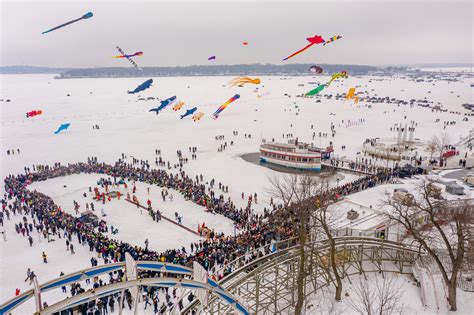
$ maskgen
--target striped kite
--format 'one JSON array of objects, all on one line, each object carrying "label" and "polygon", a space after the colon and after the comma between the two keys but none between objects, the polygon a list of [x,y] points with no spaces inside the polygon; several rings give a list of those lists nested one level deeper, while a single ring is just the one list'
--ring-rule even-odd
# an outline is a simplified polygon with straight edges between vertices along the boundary
[{"label": "striped kite", "polygon": [[213,113],[214,119],[217,119],[222,111],[231,103],[235,101],[240,98],[240,95],[238,94],[236,94],[228,100],[223,104]]}]

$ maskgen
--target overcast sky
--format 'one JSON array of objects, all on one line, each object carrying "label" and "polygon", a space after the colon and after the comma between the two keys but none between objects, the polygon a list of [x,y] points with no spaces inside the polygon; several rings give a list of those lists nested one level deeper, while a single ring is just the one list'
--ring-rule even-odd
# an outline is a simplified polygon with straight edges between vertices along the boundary
[{"label": "overcast sky", "polygon": [[[340,0],[284,1],[225,1],[117,1],[107,0],[85,1],[40,1],[0,0],[1,17],[0,34],[0,65],[26,65],[60,67],[75,67],[130,66],[126,60],[110,58],[117,53],[115,46],[119,46],[128,53],[143,51],[144,55],[134,59],[141,66],[182,66],[194,64],[284,63],[282,59],[307,44],[306,38],[318,34],[324,38],[341,34],[344,38],[327,46],[315,46],[288,61],[294,63],[333,63],[378,65],[391,64],[448,63],[471,63],[473,56],[473,0],[411,0],[387,1],[383,0],[361,1]],[[44,35],[40,32],[81,16],[91,10],[95,16]],[[215,54],[216,60],[211,62],[206,59]],[[241,44],[245,41],[249,42],[248,47]]]}]

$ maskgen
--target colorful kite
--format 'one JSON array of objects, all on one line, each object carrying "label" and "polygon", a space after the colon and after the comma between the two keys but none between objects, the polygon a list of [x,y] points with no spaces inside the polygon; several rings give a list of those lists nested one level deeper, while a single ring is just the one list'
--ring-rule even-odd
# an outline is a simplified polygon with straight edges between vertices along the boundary
[{"label": "colorful kite", "polygon": [[260,84],[261,82],[259,78],[251,79],[253,78],[247,77],[238,77],[230,81],[230,87],[237,86],[241,87],[245,84],[251,83],[252,84]]},{"label": "colorful kite", "polygon": [[152,83],[153,83],[153,79],[150,79],[141,84],[136,88],[132,91],[129,91],[126,93],[130,94],[134,94],[145,90],[151,87]]},{"label": "colorful kite", "polygon": [[350,88],[346,95],[345,100],[349,100],[352,99],[354,100],[354,104],[357,104],[359,99],[358,96],[355,95],[355,89],[357,88]]},{"label": "colorful kite", "polygon": [[287,57],[282,60],[285,61],[297,55],[306,50],[312,46],[316,44],[324,43],[325,42],[323,38],[320,36],[316,35],[313,37],[307,38],[307,42],[308,41],[311,43],[294,53]]},{"label": "colorful kite", "polygon": [[32,117],[39,115],[43,114],[42,113],[42,110],[32,110],[34,111],[27,112],[26,115],[27,118]]},{"label": "colorful kite", "polygon": [[70,124],[71,123],[64,123],[63,125],[62,123],[54,133],[55,134],[59,134],[61,131],[66,130],[69,128]]},{"label": "colorful kite", "polygon": [[[143,52],[139,51],[141,52],[135,52],[135,53],[130,55],[126,55],[122,54],[123,55],[114,56],[111,58],[130,58],[135,56],[139,56],[143,55]],[[117,47],[119,48],[118,45]]]},{"label": "colorful kite", "polygon": [[209,59],[207,60],[215,60],[216,58],[216,56],[211,56],[207,58]]},{"label": "colorful kite", "polygon": [[317,73],[319,74],[323,72],[323,69],[321,67],[314,65],[310,67],[309,70],[310,72]]},{"label": "colorful kite", "polygon": [[325,46],[325,45],[335,41],[336,40],[340,39],[343,37],[339,35],[335,36],[332,37],[328,40],[324,42],[323,46]]},{"label": "colorful kite", "polygon": [[202,112],[198,112],[200,113],[194,114],[192,118],[194,122],[199,121],[204,115],[204,113]]},{"label": "colorful kite", "polygon": [[185,103],[181,101],[179,103],[175,105],[172,109],[173,111],[177,111],[181,109],[184,105]]},{"label": "colorful kite", "polygon": [[176,96],[173,96],[165,100],[161,101],[161,103],[159,107],[150,109],[149,112],[156,112],[157,116],[159,112],[168,106],[176,102],[177,99]]},{"label": "colorful kite", "polygon": [[196,107],[186,110],[186,113],[180,116],[182,120],[185,116],[186,117],[193,114],[197,109],[197,107]]},{"label": "colorful kite", "polygon": [[334,73],[332,76],[330,80],[326,85],[328,88],[330,84],[331,84],[333,80],[340,78],[348,78],[348,75],[346,71],[340,71],[342,72]]},{"label": "colorful kite", "polygon": [[214,119],[216,119],[218,118],[220,113],[231,103],[235,101],[240,98],[240,95],[238,94],[236,94],[228,100],[223,104],[213,113]]},{"label": "colorful kite", "polygon": [[81,17],[77,19],[70,21],[55,27],[46,31],[42,32],[42,34],[45,34],[63,27],[79,21],[84,19],[88,19],[94,16],[92,12],[88,12]]},{"label": "colorful kite", "polygon": [[314,89],[310,91],[305,94],[305,97],[310,96],[312,96],[317,94],[323,90],[324,90],[326,86],[325,84],[322,84],[320,85]]},{"label": "colorful kite", "polygon": [[113,58],[125,58],[136,68],[138,68],[138,66],[131,57],[138,56],[144,55],[142,54],[144,53],[140,51],[135,53],[131,55],[124,54],[126,53],[118,46],[116,46],[117,50],[122,54],[118,56],[114,56]]}]

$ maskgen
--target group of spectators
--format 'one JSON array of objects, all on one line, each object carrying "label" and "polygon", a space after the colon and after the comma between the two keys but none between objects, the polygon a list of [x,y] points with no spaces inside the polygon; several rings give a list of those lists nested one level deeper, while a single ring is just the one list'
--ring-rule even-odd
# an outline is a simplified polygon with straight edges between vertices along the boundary
[{"label": "group of spectators", "polygon": [[[143,164],[139,167],[120,160],[113,165],[98,163],[91,158],[87,163],[79,163],[64,165],[56,162],[54,167],[38,165],[32,173],[27,167],[25,174],[7,176],[4,181],[6,192],[2,201],[2,217],[10,218],[10,214],[23,216],[23,223],[18,234],[28,236],[34,227],[46,240],[52,237],[65,238],[71,245],[74,238],[81,245],[87,248],[105,263],[124,261],[126,251],[136,260],[152,260],[180,264],[191,267],[194,261],[202,265],[218,281],[239,267],[231,262],[242,256],[246,257],[245,261],[239,260],[240,264],[247,263],[253,259],[263,256],[265,252],[255,250],[267,244],[294,236],[291,221],[285,213],[285,209],[280,205],[272,204],[260,214],[253,211],[251,202],[243,209],[236,206],[231,199],[217,194],[203,182],[202,176],[194,179],[181,170],[175,175],[159,169],[151,169]],[[102,233],[92,226],[65,212],[47,195],[27,189],[29,183],[80,173],[97,173],[112,177],[114,182],[130,180],[173,189],[181,193],[186,199],[203,206],[208,211],[225,216],[235,222],[238,235],[225,235],[221,233],[203,231],[207,236],[188,251],[183,247],[179,249],[170,249],[163,252],[158,252],[136,245],[114,239]],[[366,176],[349,183],[331,189],[326,192],[337,198],[386,182],[391,179],[392,172],[385,172]],[[218,268],[221,272],[213,274]]]}]

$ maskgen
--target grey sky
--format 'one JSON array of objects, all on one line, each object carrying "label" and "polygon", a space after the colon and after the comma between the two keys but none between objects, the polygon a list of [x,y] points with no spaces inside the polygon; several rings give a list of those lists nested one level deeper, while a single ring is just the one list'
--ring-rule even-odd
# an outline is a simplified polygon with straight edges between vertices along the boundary
[{"label": "grey sky", "polygon": [[[472,63],[473,49],[473,3],[468,0],[424,1],[386,1],[382,0],[364,1],[335,0],[327,1],[218,1],[69,1],[10,1],[0,0],[1,17],[0,34],[0,65],[27,65],[61,67],[129,66],[128,61],[110,58],[116,54],[117,45],[127,52],[143,51],[144,55],[135,59],[140,66],[174,66],[195,64],[282,63],[282,58],[307,45],[305,38],[317,34],[326,37],[341,34],[343,39],[324,47],[313,47],[287,62],[303,63],[400,64],[431,63]],[[92,10],[94,17],[44,35],[40,32],[79,17]],[[212,62],[206,61],[212,54],[218,58]],[[249,46],[242,46],[243,41],[249,42]]]}]

